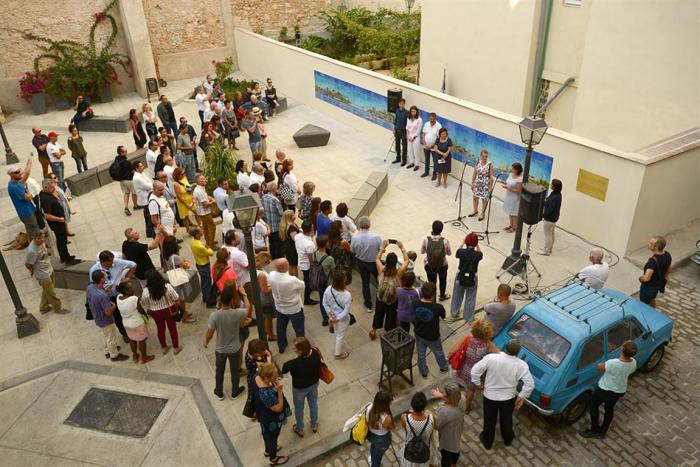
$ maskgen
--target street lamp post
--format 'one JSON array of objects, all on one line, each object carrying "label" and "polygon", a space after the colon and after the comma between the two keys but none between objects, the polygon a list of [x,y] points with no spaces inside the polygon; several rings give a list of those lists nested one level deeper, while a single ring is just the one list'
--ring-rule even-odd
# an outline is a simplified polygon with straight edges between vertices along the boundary
[{"label": "street lamp post", "polygon": [[18,163],[19,159],[10,146],[6,136],[2,125],[5,123],[5,117],[1,110],[0,112],[0,136],[4,145],[6,156],[6,164],[8,165]]},{"label": "street lamp post", "polygon": [[405,2],[408,12],[409,15],[411,12],[412,7],[414,6],[415,0],[405,0]]},{"label": "street lamp post", "polygon": [[262,208],[259,196],[257,194],[248,192],[239,192],[230,196],[227,202],[234,214],[242,231],[244,232],[245,244],[252,290],[255,315],[259,337],[267,345],[267,337],[264,326],[264,320],[261,310],[261,301],[259,284],[257,278],[257,274],[252,236],[252,230],[257,220],[258,211]]},{"label": "street lamp post", "polygon": [[0,251],[0,272],[8,290],[8,292],[15,308],[16,323],[18,338],[26,337],[34,334],[40,331],[38,320],[30,313],[29,314],[22,303],[14,282],[6,263],[2,251]]},{"label": "street lamp post", "polygon": [[[548,128],[546,123],[543,118],[536,116],[530,116],[524,118],[519,124],[519,128],[522,142],[527,146],[523,174],[523,185],[528,182],[532,155],[533,147],[540,143]],[[509,269],[515,273],[519,273],[522,270],[523,264],[513,267],[513,263],[519,263],[521,259],[521,245],[523,225],[522,218],[518,217],[518,221],[511,255],[504,262],[503,269]]]}]

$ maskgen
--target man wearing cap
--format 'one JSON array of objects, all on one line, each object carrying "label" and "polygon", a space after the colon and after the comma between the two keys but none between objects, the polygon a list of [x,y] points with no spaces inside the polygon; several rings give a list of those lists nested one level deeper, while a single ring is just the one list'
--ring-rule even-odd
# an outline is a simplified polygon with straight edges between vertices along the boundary
[{"label": "man wearing cap", "polygon": [[175,138],[178,134],[178,126],[177,122],[172,105],[168,99],[166,95],[160,95],[160,102],[157,107],[157,112],[158,116],[167,132],[168,133],[172,133]]},{"label": "man wearing cap", "polygon": [[42,190],[39,196],[40,205],[49,226],[55,235],[57,248],[61,263],[72,265],[80,263],[80,261],[70,254],[67,247],[68,241],[67,231],[65,221],[65,213],[63,208],[54,193],[56,189],[55,183],[52,179],[48,178],[42,181]]},{"label": "man wearing cap", "polygon": [[8,192],[15,208],[18,216],[24,225],[27,235],[31,238],[36,230],[40,229],[35,214],[36,208],[32,201],[33,198],[26,184],[28,178],[31,171],[31,158],[27,160],[24,170],[14,165],[8,168],[7,173],[10,177],[8,185]]},{"label": "man wearing cap", "polygon": [[25,266],[29,272],[38,282],[42,289],[39,311],[43,314],[53,310],[55,313],[62,314],[70,313],[69,311],[62,308],[61,300],[56,296],[55,289],[55,276],[53,268],[50,262],[47,248],[43,231],[37,229],[33,233],[32,240],[27,249],[26,255]]},{"label": "man wearing cap", "polygon": [[260,109],[256,107],[251,110],[246,110],[245,118],[242,121],[242,126],[247,132],[249,136],[249,145],[252,153],[259,152],[261,148],[261,142],[262,140],[260,131],[257,125],[257,118],[260,114]]},{"label": "man wearing cap", "polygon": [[62,158],[66,153],[66,152],[57,141],[59,134],[55,132],[49,132],[48,134],[49,142],[46,147],[46,149],[49,159],[52,171],[56,176],[58,185],[65,191],[67,188],[64,181],[64,165]]},{"label": "man wearing cap", "polygon": [[43,134],[41,129],[34,127],[32,131],[34,135],[32,139],[32,145],[37,149],[38,159],[42,167],[42,177],[47,179],[49,172],[49,165],[50,167],[49,157],[46,150],[46,147],[49,142],[48,136]]}]

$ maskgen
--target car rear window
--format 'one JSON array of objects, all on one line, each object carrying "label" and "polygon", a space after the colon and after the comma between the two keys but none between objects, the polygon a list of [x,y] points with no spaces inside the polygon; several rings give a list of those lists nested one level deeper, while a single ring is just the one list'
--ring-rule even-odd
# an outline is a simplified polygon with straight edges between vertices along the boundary
[{"label": "car rear window", "polygon": [[571,346],[569,342],[551,329],[532,317],[526,314],[522,314],[518,320],[511,326],[508,333],[511,337],[519,339],[522,346],[545,361],[549,365],[553,367],[558,367],[566,356]]}]

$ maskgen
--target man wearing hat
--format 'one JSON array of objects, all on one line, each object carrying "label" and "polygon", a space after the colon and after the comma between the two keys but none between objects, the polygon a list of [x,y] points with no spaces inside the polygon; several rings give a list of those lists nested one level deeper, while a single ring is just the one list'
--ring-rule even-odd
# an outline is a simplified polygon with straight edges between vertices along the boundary
[{"label": "man wearing hat", "polygon": [[258,127],[258,118],[261,114],[261,110],[255,106],[252,110],[246,110],[245,118],[241,122],[243,127],[247,132],[249,136],[249,145],[253,154],[261,150],[261,142],[262,140],[260,131]]},{"label": "man wearing hat", "polygon": [[459,265],[454,284],[451,306],[451,319],[455,320],[459,319],[459,309],[464,301],[463,315],[464,320],[468,322],[472,321],[475,313],[476,300],[478,280],[477,276],[478,264],[483,258],[483,254],[478,245],[478,237],[476,233],[470,232],[464,239],[455,255],[459,261]]},{"label": "man wearing hat", "polygon": [[66,153],[66,152],[57,141],[59,134],[55,132],[48,132],[49,142],[46,147],[47,154],[48,154],[51,167],[53,172],[56,176],[58,185],[65,191],[67,188],[64,181],[64,164],[61,159]]},{"label": "man wearing hat", "polygon": [[56,295],[55,290],[55,274],[50,261],[43,231],[37,229],[33,233],[32,240],[27,249],[25,265],[29,272],[37,281],[42,289],[39,311],[43,314],[53,310],[54,313],[63,314],[69,313],[69,310],[63,309],[61,301]]},{"label": "man wearing hat", "polygon": [[32,160],[28,159],[23,170],[18,166],[14,165],[8,168],[7,173],[10,177],[8,185],[8,192],[15,208],[18,216],[24,225],[27,234],[31,239],[34,232],[40,229],[35,214],[36,208],[32,201],[33,198],[27,187],[26,182],[31,171],[31,164]]}]

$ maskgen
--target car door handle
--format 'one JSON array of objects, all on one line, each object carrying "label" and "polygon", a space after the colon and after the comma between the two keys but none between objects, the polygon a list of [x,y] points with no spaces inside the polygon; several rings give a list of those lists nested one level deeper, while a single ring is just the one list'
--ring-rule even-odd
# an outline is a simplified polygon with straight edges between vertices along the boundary
[{"label": "car door handle", "polygon": [[568,381],[566,385],[567,388],[574,386],[578,381],[578,377],[577,377]]}]

